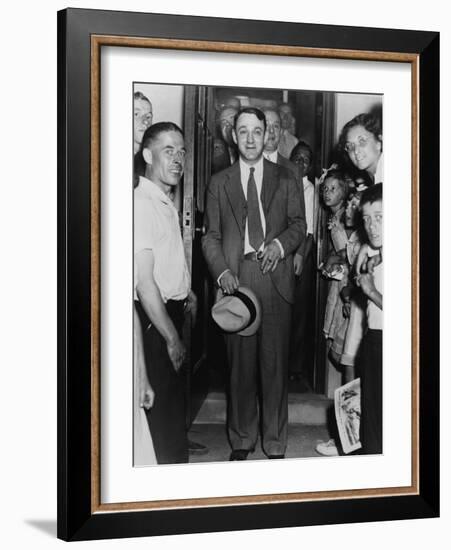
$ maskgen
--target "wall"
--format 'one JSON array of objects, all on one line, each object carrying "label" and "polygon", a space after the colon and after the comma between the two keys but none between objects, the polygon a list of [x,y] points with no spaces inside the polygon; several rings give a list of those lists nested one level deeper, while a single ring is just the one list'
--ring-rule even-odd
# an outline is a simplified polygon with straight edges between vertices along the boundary
[{"label": "wall", "polygon": [[337,140],[344,125],[355,116],[359,114],[369,112],[373,110],[379,110],[382,105],[382,97],[379,95],[341,93],[337,93],[335,98],[336,102],[336,130],[335,132]]},{"label": "wall", "polygon": [[[1,546],[10,550],[20,549],[47,550],[66,547],[55,539],[56,499],[56,186],[56,10],[64,8],[70,3],[60,0],[39,3],[24,0],[19,3],[6,3],[2,11],[2,85],[0,89],[1,151],[1,172],[0,231],[2,246],[2,267],[0,271],[0,362],[2,369],[0,396],[1,439],[0,470],[0,515],[2,519]],[[270,530],[93,542],[78,544],[69,548],[127,550],[131,548],[165,550],[242,549],[250,547],[262,550],[276,548],[347,549],[351,546],[368,550],[399,547],[418,550],[430,547],[432,541],[449,540],[451,517],[450,433],[451,400],[446,397],[451,384],[449,335],[451,331],[450,315],[450,284],[441,290],[443,355],[442,390],[442,519]],[[170,13],[284,20],[316,23],[437,30],[442,32],[442,121],[451,120],[450,104],[451,33],[447,5],[440,0],[430,0],[425,8],[424,1],[412,0],[407,9],[403,3],[381,0],[370,10],[347,8],[345,3],[328,0],[301,4],[280,0],[276,5],[230,0],[226,3],[173,1],[169,4],[142,2],[135,0],[71,0],[70,6],[123,10],[145,10]],[[451,216],[443,215],[451,201],[448,169],[442,179],[442,233],[451,235]],[[449,243],[442,239],[442,281],[449,281]],[[446,162],[451,146],[448,128],[442,125],[442,156]],[[35,131],[24,140],[28,125]]]},{"label": "wall", "polygon": [[136,83],[133,91],[140,91],[152,102],[153,110],[153,123],[170,121],[175,123],[183,129],[183,101],[184,97],[183,86],[150,84],[144,83]]}]

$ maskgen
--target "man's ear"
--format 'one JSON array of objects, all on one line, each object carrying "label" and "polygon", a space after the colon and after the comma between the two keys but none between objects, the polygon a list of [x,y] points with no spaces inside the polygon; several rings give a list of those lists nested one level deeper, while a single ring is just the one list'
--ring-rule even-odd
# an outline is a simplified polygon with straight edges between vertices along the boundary
[{"label": "man's ear", "polygon": [[142,154],[146,164],[152,164],[152,153],[150,149],[149,148],[145,148],[142,150]]},{"label": "man's ear", "polygon": [[266,146],[268,139],[269,135],[268,130],[265,130],[263,142],[264,143],[264,147]]},{"label": "man's ear", "polygon": [[235,144],[237,145],[237,138],[236,133],[234,127],[232,130],[232,137]]}]

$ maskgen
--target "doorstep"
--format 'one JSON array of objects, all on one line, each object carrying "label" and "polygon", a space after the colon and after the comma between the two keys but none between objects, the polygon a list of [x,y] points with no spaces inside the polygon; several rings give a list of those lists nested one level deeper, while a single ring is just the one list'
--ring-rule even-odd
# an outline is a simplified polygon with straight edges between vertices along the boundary
[{"label": "doorstep", "polygon": [[[323,425],[327,424],[328,412],[333,406],[333,400],[321,395],[313,393],[289,393],[288,404],[289,424]],[[195,424],[215,423],[222,424],[226,422],[226,399],[225,392],[210,392],[200,406],[193,422]],[[197,398],[194,396],[194,403]],[[194,410],[198,409],[195,405]]]}]

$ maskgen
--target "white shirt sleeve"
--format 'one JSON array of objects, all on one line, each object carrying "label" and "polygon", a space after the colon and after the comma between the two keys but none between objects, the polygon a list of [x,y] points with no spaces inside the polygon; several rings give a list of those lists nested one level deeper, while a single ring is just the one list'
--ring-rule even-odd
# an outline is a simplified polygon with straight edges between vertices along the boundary
[{"label": "white shirt sleeve", "polygon": [[220,284],[220,280],[225,273],[230,271],[230,269],[227,269],[225,270],[218,276],[217,281],[217,285],[220,286],[221,286]]},{"label": "white shirt sleeve", "polygon": [[150,215],[148,206],[144,200],[135,200],[134,211],[134,254],[136,254],[142,250],[149,249],[154,249],[158,238],[158,228],[156,225],[154,217]]},{"label": "white shirt sleeve", "polygon": [[280,249],[281,253],[281,258],[283,259],[285,256],[284,249],[279,239],[275,238],[274,240],[273,238],[273,242],[276,242],[278,245]]}]

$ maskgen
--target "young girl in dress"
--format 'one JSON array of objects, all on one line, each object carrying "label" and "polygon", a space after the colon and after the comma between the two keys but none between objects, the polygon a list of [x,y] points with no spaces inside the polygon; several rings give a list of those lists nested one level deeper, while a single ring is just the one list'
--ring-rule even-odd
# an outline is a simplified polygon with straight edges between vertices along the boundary
[{"label": "young girl in dress", "polygon": [[[354,184],[341,172],[334,166],[323,175],[322,194],[323,202],[330,212],[328,224],[332,245],[332,249],[323,265],[320,266],[323,275],[330,280],[323,330],[329,344],[329,356],[338,369],[340,365],[349,321],[349,296],[346,291],[348,282],[348,273],[358,251],[356,243],[357,239],[355,233],[352,228],[354,224],[353,205],[352,201],[347,205],[346,200],[348,196],[350,186]],[[339,455],[334,438],[327,441],[321,441],[316,445],[316,450],[320,455],[335,456]],[[343,370],[345,382],[353,378],[353,366],[351,372],[346,366]]]},{"label": "young girl in dress", "polygon": [[[352,277],[348,277],[348,284],[341,291],[344,319],[336,334],[335,338],[332,344],[330,354],[335,363],[340,366],[343,373],[343,383],[349,382],[355,378],[355,362],[362,338],[365,324],[364,303],[361,293],[352,282]],[[346,262],[347,273],[352,275],[362,240],[362,226],[360,222],[359,209],[360,198],[365,186],[360,186],[356,191],[352,192],[348,198],[345,213],[344,224],[348,239],[345,247],[340,253]]]},{"label": "young girl in dress", "polygon": [[347,284],[346,262],[341,252],[346,246],[348,238],[344,224],[345,204],[349,189],[349,182],[343,173],[334,167],[325,173],[321,189],[322,200],[329,212],[328,226],[330,233],[332,248],[326,260],[320,267],[323,275],[330,280],[323,330],[326,338],[332,343],[344,319],[343,312],[343,301],[340,295],[341,290]]}]

